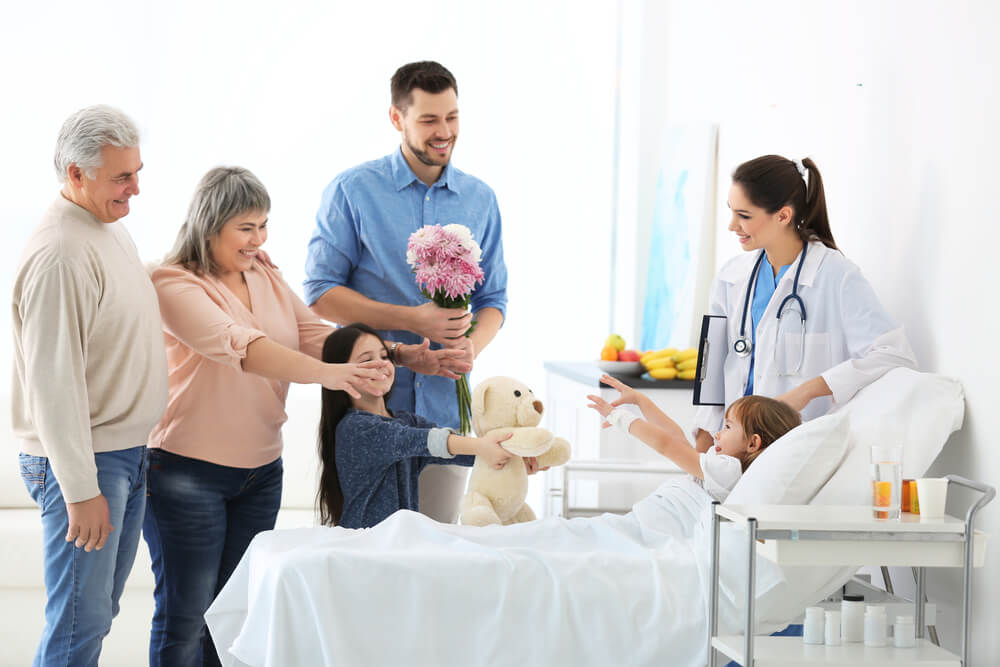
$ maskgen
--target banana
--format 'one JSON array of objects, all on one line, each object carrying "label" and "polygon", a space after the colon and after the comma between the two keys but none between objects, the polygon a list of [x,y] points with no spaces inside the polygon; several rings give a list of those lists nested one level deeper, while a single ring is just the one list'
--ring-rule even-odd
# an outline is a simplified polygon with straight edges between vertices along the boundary
[{"label": "banana", "polygon": [[685,361],[688,359],[693,358],[697,356],[698,352],[696,348],[688,348],[681,351],[676,352],[673,356],[675,364]]},{"label": "banana", "polygon": [[696,369],[692,368],[692,369],[681,372],[677,374],[677,379],[688,380],[694,380],[696,376]]},{"label": "banana", "polygon": [[672,367],[663,367],[659,368],[651,369],[649,371],[650,376],[658,380],[672,380],[676,378],[678,374],[677,370]]},{"label": "banana", "polygon": [[667,357],[659,357],[648,361],[643,364],[647,370],[651,370],[661,368],[674,368],[674,363],[672,359]]},{"label": "banana", "polygon": [[663,357],[671,357],[679,351],[675,348],[663,348],[663,349],[647,352],[640,357],[640,362],[644,364],[654,359],[657,359]]},{"label": "banana", "polygon": [[692,370],[696,369],[698,359],[697,357],[693,357],[675,364],[676,367],[679,372],[683,372],[688,370]]}]

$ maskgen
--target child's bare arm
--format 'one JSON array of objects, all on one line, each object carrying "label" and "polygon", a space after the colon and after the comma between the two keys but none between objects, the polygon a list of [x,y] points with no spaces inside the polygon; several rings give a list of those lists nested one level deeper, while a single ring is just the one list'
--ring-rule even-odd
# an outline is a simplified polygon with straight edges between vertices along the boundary
[{"label": "child's bare arm", "polygon": [[681,430],[671,421],[675,429],[664,429],[620,408],[614,406],[598,396],[590,395],[587,397],[593,402],[588,406],[594,409],[605,418],[607,424],[621,427],[664,456],[670,459],[683,470],[702,480],[703,474],[701,468],[699,454],[689,443]]},{"label": "child's bare arm", "polygon": [[672,461],[680,468],[698,479],[704,479],[704,474],[701,467],[700,455],[681,434],[680,438],[669,432],[642,419],[636,419],[628,427],[629,433]]},{"label": "child's bare arm", "polygon": [[669,432],[673,437],[678,438],[687,443],[686,435],[681,427],[665,413],[647,396],[606,374],[601,377],[601,381],[620,392],[620,398],[610,404],[613,408],[626,404],[635,404],[649,423]]}]

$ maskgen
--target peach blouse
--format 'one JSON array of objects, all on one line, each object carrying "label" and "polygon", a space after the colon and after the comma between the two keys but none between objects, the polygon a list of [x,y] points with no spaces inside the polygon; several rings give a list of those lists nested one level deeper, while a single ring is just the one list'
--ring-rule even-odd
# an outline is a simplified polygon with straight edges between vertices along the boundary
[{"label": "peach blouse", "polygon": [[245,372],[241,365],[250,343],[264,336],[289,348],[320,358],[324,339],[334,330],[323,322],[291,291],[278,272],[257,260],[252,269],[244,273],[252,308],[248,309],[232,291],[213,275],[200,275],[174,264],[157,268],[152,275],[163,321],[167,355],[169,392],[166,412],[150,435],[148,444],[180,455],[222,465],[243,468],[259,467],[278,459],[282,450],[281,427],[286,420],[285,403],[289,383]]}]

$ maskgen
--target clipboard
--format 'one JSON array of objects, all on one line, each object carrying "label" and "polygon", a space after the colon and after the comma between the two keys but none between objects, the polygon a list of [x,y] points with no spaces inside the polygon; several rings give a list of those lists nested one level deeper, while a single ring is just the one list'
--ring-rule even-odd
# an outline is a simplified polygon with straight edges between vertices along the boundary
[{"label": "clipboard", "polygon": [[698,361],[696,370],[693,400],[693,405],[721,406],[725,405],[725,378],[724,367],[728,351],[728,341],[727,320],[726,316],[707,315],[703,316],[698,349]]}]

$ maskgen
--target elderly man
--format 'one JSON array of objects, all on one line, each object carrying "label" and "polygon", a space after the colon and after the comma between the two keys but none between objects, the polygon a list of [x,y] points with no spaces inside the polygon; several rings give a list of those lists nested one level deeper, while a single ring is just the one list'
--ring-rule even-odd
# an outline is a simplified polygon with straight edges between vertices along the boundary
[{"label": "elderly man", "polygon": [[145,440],[165,409],[167,393],[166,357],[156,294],[127,229],[118,221],[129,213],[130,198],[138,194],[138,173],[142,166],[136,127],[124,113],[107,106],[93,106],[77,112],[65,121],[56,143],[55,168],[63,187],[27,244],[17,271],[13,293],[13,328],[15,363],[12,412],[15,433],[21,440],[21,477],[41,510],[46,591],[45,624],[34,665],[96,665],[136,552],[145,508]]},{"label": "elderly man", "polygon": [[[489,185],[449,164],[459,128],[456,79],[444,66],[426,60],[401,66],[391,78],[389,119],[402,138],[400,147],[388,156],[354,167],[336,177],[324,191],[307,256],[305,290],[306,301],[320,317],[343,324],[360,321],[380,330],[386,339],[402,343],[420,343],[424,338],[444,346],[464,349],[468,365],[489,344],[503,323],[507,300],[500,217],[496,198]],[[444,309],[423,297],[405,260],[408,235],[425,225],[459,223],[468,227],[481,247],[485,282],[474,292],[471,302],[477,324],[469,338],[463,337],[474,316],[459,309]],[[453,379],[419,376],[406,369],[398,369],[388,408],[416,413],[443,427],[458,427],[459,420]],[[453,522],[457,517],[458,503],[465,486],[466,470],[456,466],[428,466],[421,475],[419,485],[419,510],[440,521]]]}]

